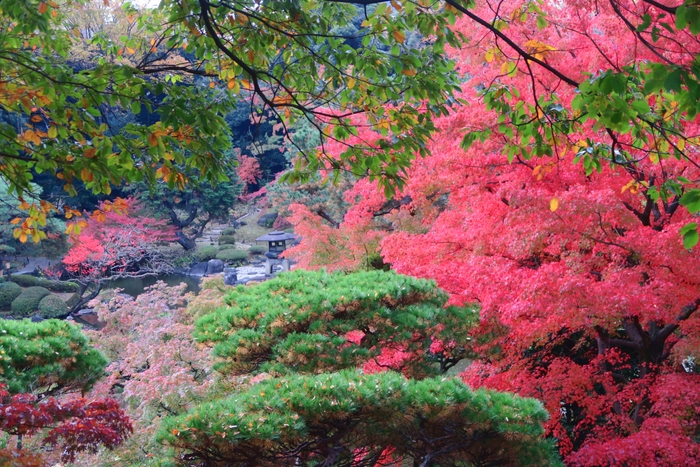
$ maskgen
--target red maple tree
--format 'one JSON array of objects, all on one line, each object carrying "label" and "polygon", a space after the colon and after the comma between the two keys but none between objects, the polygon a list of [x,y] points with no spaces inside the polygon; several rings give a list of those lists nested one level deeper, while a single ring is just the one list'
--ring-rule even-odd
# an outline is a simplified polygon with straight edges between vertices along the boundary
[{"label": "red maple tree", "polygon": [[10,435],[17,436],[17,450],[5,449],[0,451],[0,460],[9,462],[9,465],[42,465],[40,456],[33,454],[21,454],[24,438],[43,433],[43,444],[51,445],[59,448],[62,462],[72,462],[78,452],[94,452],[101,446],[112,449],[121,444],[133,430],[130,420],[115,400],[107,398],[89,402],[82,398],[65,401],[60,401],[54,398],[39,399],[36,395],[23,393],[10,395],[4,384],[0,384],[0,430]]},{"label": "red maple tree", "polygon": [[73,245],[63,259],[64,268],[72,275],[72,279],[81,285],[81,296],[90,288],[91,292],[72,308],[77,309],[96,296],[104,282],[121,277],[137,277],[165,272],[170,268],[167,262],[157,248],[158,243],[177,240],[174,227],[167,225],[167,221],[138,215],[138,206],[132,198],[118,200],[120,209],[111,208],[112,204],[107,205],[103,204],[90,217],[80,232],[71,239]]},{"label": "red maple tree", "polygon": [[[698,120],[677,113],[659,94],[635,105],[660,122],[676,125],[672,137],[649,130],[644,139],[621,123],[614,131],[590,117],[568,135],[555,130],[576,112],[575,101],[581,90],[571,84],[608,76],[599,70],[620,71],[664,59],[688,65],[700,50],[697,39],[685,31],[669,31],[662,26],[664,3],[615,1],[605,4],[584,1],[565,4],[500,3],[498,10],[482,2],[471,11],[499,27],[513,43],[546,66],[526,60],[499,35],[466,17],[458,20],[456,28],[473,40],[470,46],[452,52],[468,78],[461,97],[470,103],[438,121],[439,131],[431,147],[432,156],[415,162],[403,191],[394,198],[393,210],[380,209],[375,196],[347,196],[354,204],[337,232],[345,232],[359,215],[369,220],[362,228],[380,239],[381,257],[400,273],[432,278],[452,294],[452,303],[478,302],[481,306],[481,330],[474,338],[482,342],[482,358],[465,370],[466,381],[541,399],[552,416],[546,427],[569,465],[700,465],[700,292],[700,254],[685,247],[680,232],[694,217],[678,203],[686,187],[700,179],[697,163]],[[294,219],[308,232],[299,249],[319,243],[328,250],[333,235],[312,226],[323,221],[306,217]],[[504,107],[542,124],[534,134],[526,136],[519,125],[501,115]],[[660,33],[655,48],[644,45],[651,32],[635,30],[646,14]],[[466,151],[460,147],[465,131],[480,135]],[[674,158],[669,144],[683,144],[683,157]],[[599,103],[602,116],[607,101],[620,97],[612,94]],[[631,28],[621,19],[624,15],[637,21]],[[354,189],[358,194],[368,191],[364,181]],[[336,250],[327,267],[338,265]],[[372,140],[360,131],[360,139]]]}]

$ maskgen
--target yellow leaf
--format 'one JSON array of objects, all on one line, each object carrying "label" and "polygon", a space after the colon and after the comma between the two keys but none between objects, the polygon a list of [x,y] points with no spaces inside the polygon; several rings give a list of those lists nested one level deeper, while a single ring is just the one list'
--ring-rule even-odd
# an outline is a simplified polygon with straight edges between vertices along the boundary
[{"label": "yellow leaf", "polygon": [[57,128],[55,124],[51,124],[51,125],[48,130],[48,137],[52,138],[56,138],[58,133],[57,130]]},{"label": "yellow leaf", "polygon": [[623,193],[629,189],[633,193],[637,193],[638,191],[636,188],[637,184],[638,185],[636,181],[632,180],[624,186],[622,187],[621,192],[622,193]]},{"label": "yellow leaf", "polygon": [[495,56],[495,50],[496,49],[492,48],[488,50],[485,55],[485,60],[489,63],[493,61]]},{"label": "yellow leaf", "polygon": [[353,89],[355,87],[356,81],[354,78],[350,77],[347,81],[347,86],[349,89]]},{"label": "yellow leaf", "polygon": [[402,43],[405,41],[405,34],[402,32],[398,30],[394,30],[392,33],[392,34],[394,38],[397,42]]},{"label": "yellow leaf", "polygon": [[559,205],[559,200],[556,198],[554,198],[550,201],[549,206],[551,212],[555,212],[558,209]]},{"label": "yellow leaf", "polygon": [[27,239],[28,238],[26,233],[23,231],[21,231],[18,237],[18,240],[22,243],[26,243]]},{"label": "yellow leaf", "polygon": [[685,139],[681,138],[680,138],[677,143],[677,145],[676,145],[679,151],[683,151],[685,147]]},{"label": "yellow leaf", "polygon": [[130,54],[134,54],[135,52],[135,50],[134,49],[130,47],[126,47],[126,51]]}]

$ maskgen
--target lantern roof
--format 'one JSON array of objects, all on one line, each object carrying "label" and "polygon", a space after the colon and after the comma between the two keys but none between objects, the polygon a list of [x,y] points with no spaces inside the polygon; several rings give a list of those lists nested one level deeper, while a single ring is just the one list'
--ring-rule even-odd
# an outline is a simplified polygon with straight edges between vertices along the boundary
[{"label": "lantern roof", "polygon": [[257,238],[256,237],[256,241],[276,241],[293,240],[297,238],[297,236],[283,231],[273,231]]}]

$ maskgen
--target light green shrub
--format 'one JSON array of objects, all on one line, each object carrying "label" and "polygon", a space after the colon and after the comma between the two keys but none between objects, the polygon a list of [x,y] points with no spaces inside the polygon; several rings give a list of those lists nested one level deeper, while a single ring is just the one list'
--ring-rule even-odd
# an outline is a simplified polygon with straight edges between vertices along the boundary
[{"label": "light green shrub", "polygon": [[235,249],[228,249],[221,251],[216,255],[216,259],[219,259],[227,263],[237,263],[241,262],[247,258],[247,252],[243,250]]},{"label": "light green shrub", "polygon": [[17,317],[24,317],[29,316],[37,310],[40,302],[46,296],[52,294],[49,290],[43,287],[33,286],[25,289],[11,304],[11,312]]},{"label": "light green shrub", "polygon": [[224,244],[235,244],[235,237],[232,235],[221,235],[218,240],[219,245]]},{"label": "light green shrub", "polygon": [[22,292],[21,287],[17,284],[13,282],[7,282],[0,284],[0,309],[5,310],[9,310],[11,304]]},{"label": "light green shrub", "polygon": [[69,311],[68,307],[64,301],[59,297],[55,295],[48,295],[40,300],[38,307],[40,316],[45,319],[58,318],[62,318],[68,315]]},{"label": "light green shrub", "polygon": [[218,252],[217,247],[213,246],[203,246],[205,247],[200,247],[195,251],[194,256],[199,262],[208,261],[215,258]]},{"label": "light green shrub", "polygon": [[267,251],[267,247],[262,245],[252,245],[248,251],[251,255],[258,255],[263,254]]}]

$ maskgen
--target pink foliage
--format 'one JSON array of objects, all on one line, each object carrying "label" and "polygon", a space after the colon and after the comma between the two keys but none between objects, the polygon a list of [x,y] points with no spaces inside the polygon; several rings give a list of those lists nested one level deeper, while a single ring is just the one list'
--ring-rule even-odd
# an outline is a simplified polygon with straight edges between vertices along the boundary
[{"label": "pink foliage", "polygon": [[[410,197],[410,202],[382,216],[374,216],[385,201],[375,184],[361,180],[345,197],[353,205],[337,229],[306,208],[295,205],[291,221],[303,242],[291,252],[303,267],[357,268],[363,255],[378,250],[396,272],[434,279],[451,294],[451,304],[479,303],[481,307],[483,360],[472,364],[462,376],[471,384],[510,391],[541,399],[552,416],[546,426],[569,465],[696,465],[700,463],[698,418],[700,346],[700,253],[685,249],[678,230],[694,218],[673,199],[653,199],[647,185],[659,186],[678,177],[700,180],[700,169],[682,158],[657,161],[641,150],[633,167],[607,163],[589,175],[573,161],[580,149],[578,141],[609,142],[607,131],[588,123],[568,140],[551,141],[555,154],[526,160],[519,154],[509,163],[504,152],[505,138],[493,136],[462,150],[459,146],[465,131],[495,129],[503,122],[480,101],[483,85],[513,85],[522,91],[509,104],[526,106],[536,118],[533,94],[547,95],[551,90],[567,109],[578,91],[532,63],[519,62],[516,72],[509,75],[510,50],[464,16],[455,27],[473,40],[471,46],[452,51],[460,69],[469,74],[460,96],[471,103],[438,120],[430,157],[414,161],[407,184],[394,200]],[[507,35],[519,44],[545,44],[544,61],[578,82],[601,69],[658,60],[621,21],[610,5],[583,1],[564,7],[559,3],[541,3],[551,22],[539,28],[532,13],[521,22],[517,2],[499,4],[501,18],[510,18]],[[690,63],[698,52],[698,41],[683,31],[676,40],[659,39],[668,57],[680,63]],[[630,12],[658,14],[647,2],[622,2]],[[494,14],[485,3],[474,6],[475,13],[491,19]],[[687,136],[700,133],[698,118],[682,129]],[[689,157],[699,156],[696,146],[687,146]],[[619,135],[621,144],[630,144],[630,135]],[[385,363],[397,356],[387,351]],[[454,343],[435,342],[436,348]]]}]

